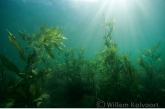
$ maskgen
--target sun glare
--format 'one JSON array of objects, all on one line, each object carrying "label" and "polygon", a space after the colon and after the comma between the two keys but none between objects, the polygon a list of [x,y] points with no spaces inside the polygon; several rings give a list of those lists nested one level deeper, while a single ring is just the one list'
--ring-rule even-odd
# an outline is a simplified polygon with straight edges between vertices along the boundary
[{"label": "sun glare", "polygon": [[70,1],[79,2],[97,2],[99,0],[72,0]]}]

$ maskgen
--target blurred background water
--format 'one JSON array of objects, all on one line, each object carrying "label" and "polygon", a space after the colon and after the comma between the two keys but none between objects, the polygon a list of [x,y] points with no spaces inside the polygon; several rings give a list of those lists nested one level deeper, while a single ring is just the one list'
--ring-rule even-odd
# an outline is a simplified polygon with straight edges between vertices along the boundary
[{"label": "blurred background water", "polygon": [[[4,50],[6,50],[6,56],[17,64],[21,63],[18,53],[10,42],[8,41],[6,28],[22,43],[20,44],[24,46],[26,45],[23,41],[19,36],[18,31],[19,29],[25,33],[31,34],[36,33],[41,26],[45,23],[47,24],[47,27],[55,26],[62,26],[64,35],[69,39],[64,41],[66,48],[86,46],[86,50],[85,55],[86,58],[91,58],[95,52],[100,50],[103,46],[103,30],[102,25],[104,17],[105,16],[106,21],[110,20],[114,18],[116,21],[114,24],[115,28],[113,31],[113,35],[114,39],[117,43],[119,48],[119,53],[131,53],[131,59],[135,60],[139,56],[138,51],[144,48],[150,48],[154,45],[159,41],[163,42],[160,49],[164,52],[163,46],[165,39],[165,0],[0,0],[0,53],[4,53]],[[20,67],[24,65],[22,63]]]}]

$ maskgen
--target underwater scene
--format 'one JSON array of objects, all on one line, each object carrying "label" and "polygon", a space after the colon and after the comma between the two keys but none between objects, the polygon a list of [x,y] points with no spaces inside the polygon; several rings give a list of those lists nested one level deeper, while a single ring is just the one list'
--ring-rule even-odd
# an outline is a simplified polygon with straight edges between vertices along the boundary
[{"label": "underwater scene", "polygon": [[165,107],[165,21],[165,0],[0,0],[0,56],[0,107],[3,108],[85,108],[130,108],[128,107],[137,108],[161,108]]}]

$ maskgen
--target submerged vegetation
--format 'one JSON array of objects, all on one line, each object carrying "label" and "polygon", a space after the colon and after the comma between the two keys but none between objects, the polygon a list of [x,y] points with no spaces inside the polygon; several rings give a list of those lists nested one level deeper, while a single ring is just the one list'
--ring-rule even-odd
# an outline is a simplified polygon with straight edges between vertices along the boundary
[{"label": "submerged vegetation", "polygon": [[[0,68],[0,107],[71,107],[97,107],[96,103],[100,100],[103,100],[106,104],[107,102],[116,103],[147,103],[152,104],[158,103],[157,107],[165,107],[165,70],[164,61],[161,57],[163,53],[158,52],[159,46],[162,44],[159,42],[154,46],[150,49],[144,49],[141,54],[137,60],[137,65],[134,65],[130,58],[130,54],[119,54],[118,51],[119,49],[116,42],[113,40],[112,33],[114,26],[115,19],[106,22],[104,17],[103,27],[104,29],[104,37],[103,35],[104,47],[100,51],[96,52],[97,59],[87,59],[82,55],[85,51],[85,47],[79,48],[62,49],[66,46],[62,42],[66,38],[61,31],[61,28],[57,27],[55,28],[53,27],[46,29],[46,24],[43,25],[36,34],[28,35],[19,30],[19,34],[22,39],[27,43],[26,49],[23,48],[20,43],[14,35],[7,30],[9,42],[15,47],[19,54],[20,59],[21,59],[27,64],[22,71],[8,58],[4,55],[0,53],[0,61],[1,59]],[[53,48],[57,48],[61,54],[61,56],[63,52],[63,59],[59,60],[55,60],[60,57],[55,55]],[[6,78],[7,75],[12,75],[12,78]],[[131,105],[127,106],[131,108]]]}]

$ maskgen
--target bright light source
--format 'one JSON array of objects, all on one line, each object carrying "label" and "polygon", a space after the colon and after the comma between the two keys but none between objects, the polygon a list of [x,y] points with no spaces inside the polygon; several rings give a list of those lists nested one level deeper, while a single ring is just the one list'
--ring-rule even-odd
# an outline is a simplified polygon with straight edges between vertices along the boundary
[{"label": "bright light source", "polygon": [[70,1],[79,2],[97,2],[99,0],[72,0]]},{"label": "bright light source", "polygon": [[84,0],[82,1],[91,2],[97,2],[99,0]]}]

